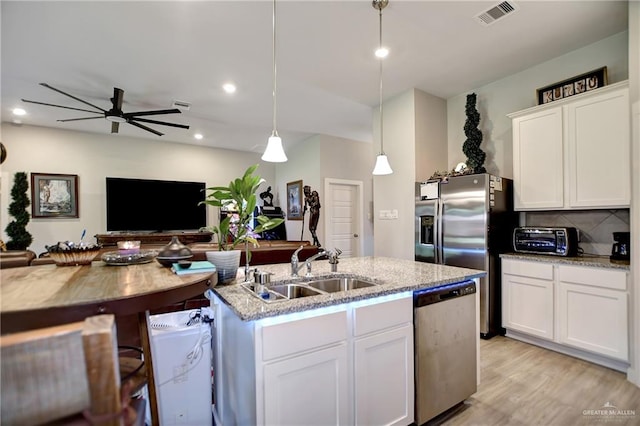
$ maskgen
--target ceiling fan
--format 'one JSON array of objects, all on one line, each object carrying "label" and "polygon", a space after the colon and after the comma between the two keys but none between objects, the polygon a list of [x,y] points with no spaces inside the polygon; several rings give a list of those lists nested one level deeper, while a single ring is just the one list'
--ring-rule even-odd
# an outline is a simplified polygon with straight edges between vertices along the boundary
[{"label": "ceiling fan", "polygon": [[98,116],[56,120],[62,122],[96,119],[103,118],[111,122],[111,133],[118,133],[120,123],[127,123],[162,137],[163,133],[142,124],[139,122],[168,126],[186,129],[190,129],[188,125],[179,124],[142,118],[140,116],[148,116],[168,114],[181,113],[179,109],[170,109],[143,111],[124,113],[122,108],[124,90],[114,87],[114,94],[111,100],[112,105],[111,109],[106,110],[56,88],[44,83],[39,84],[94,108],[100,111],[95,111],[84,109],[64,106],[23,99],[21,100],[25,102],[68,109],[87,112],[100,115]]}]

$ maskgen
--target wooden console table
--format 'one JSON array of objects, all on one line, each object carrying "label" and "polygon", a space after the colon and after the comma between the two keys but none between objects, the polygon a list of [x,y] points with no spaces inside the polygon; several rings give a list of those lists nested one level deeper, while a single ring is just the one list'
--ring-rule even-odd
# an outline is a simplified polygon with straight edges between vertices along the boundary
[{"label": "wooden console table", "polygon": [[148,381],[149,397],[153,424],[157,426],[159,417],[153,369],[153,364],[149,330],[149,311],[156,309],[200,295],[217,283],[217,275],[208,273],[179,276],[155,262],[140,265],[110,266],[98,261],[86,266],[71,266],[59,267],[55,265],[29,266],[0,270],[0,333],[4,334],[79,321],[97,314],[109,313],[119,316],[137,315]]},{"label": "wooden console table", "polygon": [[119,232],[104,234],[95,234],[96,242],[104,246],[116,246],[118,241],[139,241],[143,244],[168,244],[171,240],[173,236],[177,236],[182,244],[203,243],[210,242],[212,238],[212,232],[175,232],[133,233]]}]

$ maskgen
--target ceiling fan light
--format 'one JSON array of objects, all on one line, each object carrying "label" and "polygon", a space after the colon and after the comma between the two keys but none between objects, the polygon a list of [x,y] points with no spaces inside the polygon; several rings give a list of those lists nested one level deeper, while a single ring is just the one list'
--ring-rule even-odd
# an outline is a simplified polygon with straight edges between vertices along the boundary
[{"label": "ceiling fan light", "polygon": [[375,56],[379,58],[384,58],[388,56],[389,52],[389,50],[385,47],[380,47],[375,50]]},{"label": "ceiling fan light", "polygon": [[388,175],[394,173],[390,166],[387,156],[383,152],[377,156],[375,165],[374,169],[372,173],[374,175]]},{"label": "ceiling fan light", "polygon": [[267,146],[265,151],[261,158],[263,161],[270,162],[287,162],[287,157],[283,149],[282,142],[281,138],[275,132],[269,137]]},{"label": "ceiling fan light", "polygon": [[122,117],[114,115],[108,115],[104,117],[109,121],[112,122],[121,123],[125,123],[126,121],[126,119]]}]

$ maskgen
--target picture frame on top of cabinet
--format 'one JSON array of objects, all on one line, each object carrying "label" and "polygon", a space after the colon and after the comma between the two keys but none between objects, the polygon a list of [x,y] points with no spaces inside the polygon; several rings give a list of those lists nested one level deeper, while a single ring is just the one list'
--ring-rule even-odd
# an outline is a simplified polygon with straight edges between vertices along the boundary
[{"label": "picture frame on top of cabinet", "polygon": [[78,205],[78,175],[31,173],[32,218],[79,218]]},{"label": "picture frame on top of cabinet", "polygon": [[600,68],[545,87],[537,89],[537,95],[538,105],[545,104],[579,94],[602,87],[608,84],[607,67],[605,66]]},{"label": "picture frame on top of cabinet", "polygon": [[302,188],[302,180],[297,180],[299,181],[288,182],[286,187],[287,195],[287,220],[303,220],[304,213],[302,209],[302,199],[303,195]]}]

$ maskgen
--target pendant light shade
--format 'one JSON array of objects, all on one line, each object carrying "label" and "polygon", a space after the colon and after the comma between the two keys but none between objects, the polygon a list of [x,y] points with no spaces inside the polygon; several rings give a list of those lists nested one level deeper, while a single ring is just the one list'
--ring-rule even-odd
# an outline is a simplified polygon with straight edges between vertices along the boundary
[{"label": "pendant light shade", "polygon": [[265,151],[261,158],[263,161],[270,162],[286,162],[287,158],[285,153],[283,149],[282,142],[281,138],[277,134],[277,132],[275,132],[269,137],[267,146]]},{"label": "pendant light shade", "polygon": [[[388,50],[382,46],[382,11],[388,4],[388,0],[372,0],[372,6],[379,11],[379,46],[376,52],[376,56],[380,59],[379,70],[379,114],[380,136],[380,152],[376,159],[375,167],[372,173],[374,175],[386,175],[394,173],[384,152],[383,143],[384,138],[383,129],[383,85],[382,70],[383,72],[382,61],[388,52]],[[385,51],[384,55],[380,54]]]},{"label": "pendant light shade", "polygon": [[389,163],[387,156],[383,153],[377,156],[375,165],[374,169],[372,173],[374,175],[386,175],[394,173]]},{"label": "pendant light shade", "polygon": [[263,161],[270,162],[286,162],[287,158],[282,145],[282,141],[278,134],[276,125],[277,107],[277,78],[276,55],[276,0],[273,0],[272,19],[273,17],[272,47],[273,73],[273,130],[271,136],[269,137],[267,146],[265,151],[261,158]]}]

